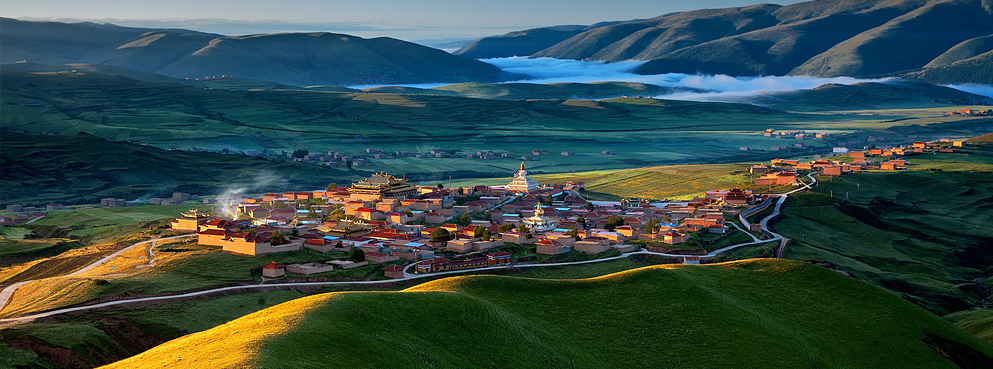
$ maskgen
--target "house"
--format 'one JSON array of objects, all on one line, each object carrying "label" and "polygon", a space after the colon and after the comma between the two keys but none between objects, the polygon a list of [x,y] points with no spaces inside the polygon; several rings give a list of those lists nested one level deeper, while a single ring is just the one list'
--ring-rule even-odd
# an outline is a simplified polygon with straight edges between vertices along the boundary
[{"label": "house", "polygon": [[574,249],[588,254],[598,254],[606,251],[610,249],[610,243],[607,239],[603,238],[595,237],[590,237],[580,241],[576,241],[574,245]]},{"label": "house", "polygon": [[473,239],[457,239],[448,241],[446,248],[451,251],[460,252],[460,253],[470,251],[473,249],[474,244]]},{"label": "house", "polygon": [[670,245],[677,245],[682,243],[686,240],[687,236],[673,231],[671,231],[663,234],[663,243]]},{"label": "house", "polygon": [[262,267],[262,275],[265,277],[276,278],[284,276],[285,274],[286,265],[277,263],[273,261],[274,262],[269,263]]},{"label": "house", "polygon": [[369,252],[365,252],[365,260],[372,263],[385,263],[395,261],[400,259],[399,255],[391,253]]},{"label": "house", "polygon": [[416,267],[419,272],[423,273],[447,270],[450,260],[442,257],[435,258],[426,260],[416,263]]},{"label": "house", "polygon": [[285,271],[291,273],[295,274],[308,275],[320,273],[329,272],[334,269],[333,265],[326,264],[310,263],[302,263],[300,264],[290,264],[285,267]]},{"label": "house", "polygon": [[883,170],[898,170],[899,168],[895,163],[891,162],[885,162],[880,164],[880,169]]},{"label": "house", "polygon": [[711,233],[723,234],[726,233],[727,227],[722,224],[713,224],[707,226],[708,231]]},{"label": "house", "polygon": [[528,239],[527,239],[525,234],[517,232],[504,232],[501,237],[503,242],[507,242],[519,244],[523,244],[527,243]]},{"label": "house", "polygon": [[498,265],[510,263],[512,254],[502,251],[492,253],[486,255],[490,265]]},{"label": "house", "polygon": [[391,265],[384,269],[384,275],[389,278],[400,279],[405,277],[404,273],[403,268],[397,265]]},{"label": "house", "polygon": [[223,241],[229,236],[234,233],[233,232],[220,229],[208,229],[198,234],[198,243],[201,245],[210,246],[214,246],[223,247]]},{"label": "house", "polygon": [[569,252],[571,248],[560,243],[550,240],[544,239],[536,242],[536,253],[546,255],[556,255]]}]

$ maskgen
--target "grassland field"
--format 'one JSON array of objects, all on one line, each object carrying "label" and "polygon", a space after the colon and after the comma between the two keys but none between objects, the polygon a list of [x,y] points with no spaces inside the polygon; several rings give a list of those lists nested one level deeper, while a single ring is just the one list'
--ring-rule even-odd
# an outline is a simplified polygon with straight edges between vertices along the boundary
[{"label": "grassland field", "polygon": [[[70,357],[88,364],[104,364],[134,355],[166,341],[188,334],[206,330],[256,311],[312,294],[339,291],[390,291],[406,288],[402,285],[390,287],[359,286],[328,286],[308,291],[284,290],[245,293],[206,299],[164,303],[160,305],[129,307],[111,310],[78,313],[0,330],[0,350],[9,350],[3,357],[12,363],[67,367],[61,356],[40,355],[31,350],[13,349],[9,345],[25,345],[29,342],[39,346],[70,350],[74,353]],[[522,269],[511,271],[496,271],[491,273],[531,278],[568,279],[589,278],[655,264],[665,260],[653,258],[637,259],[623,259],[588,265]],[[124,330],[129,332],[127,337],[116,333]]]},{"label": "grassland field", "polygon": [[[755,260],[699,267],[652,267],[584,280],[555,280],[492,276],[469,276],[442,279],[397,292],[356,292],[324,294],[298,299],[249,315],[213,329],[174,340],[109,367],[154,367],[169,363],[221,366],[268,367],[291,360],[300,367],[377,367],[387,365],[411,367],[539,367],[543,368],[682,367],[773,367],[981,367],[993,357],[993,346],[937,317],[881,289],[822,268],[791,261]],[[940,348],[946,357],[928,346]]]},{"label": "grassland field", "polygon": [[[914,133],[924,123],[970,122],[973,129],[992,129],[988,121],[977,125],[983,119],[901,111],[871,116],[788,112],[741,104],[684,102],[639,98],[621,98],[598,101],[582,100],[495,100],[445,96],[267,90],[263,91],[231,91],[198,89],[188,86],[135,81],[92,74],[66,75],[37,75],[7,72],[0,92],[6,105],[0,123],[4,129],[72,133],[85,132],[108,139],[141,142],[163,147],[287,151],[304,148],[312,152],[341,151],[356,154],[368,148],[425,153],[432,149],[456,150],[454,158],[425,158],[369,159],[377,169],[403,174],[436,173],[436,177],[483,177],[513,173],[516,159],[486,161],[465,158],[465,154],[483,150],[495,150],[530,156],[532,148],[552,152],[533,165],[535,171],[550,173],[641,167],[664,164],[737,162],[824,151],[831,146],[827,140],[805,140],[806,148],[772,152],[767,148],[788,142],[766,138],[758,134],[768,128],[812,130],[837,133],[840,140],[906,126]],[[919,135],[949,135],[949,129]],[[892,140],[907,139],[908,132],[901,136],[891,132]],[[561,151],[577,151],[578,156],[560,156]],[[766,151],[739,151],[744,146]],[[603,149],[617,155],[601,155]],[[580,147],[596,148],[585,152]]]}]

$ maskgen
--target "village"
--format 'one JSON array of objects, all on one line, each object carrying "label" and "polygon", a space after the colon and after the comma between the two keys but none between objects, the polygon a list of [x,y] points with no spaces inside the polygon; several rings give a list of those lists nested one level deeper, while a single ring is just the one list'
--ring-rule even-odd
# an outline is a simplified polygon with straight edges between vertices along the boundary
[{"label": "village", "polygon": [[[377,173],[350,186],[313,191],[291,191],[230,200],[230,214],[209,213],[192,210],[175,219],[171,226],[176,231],[197,232],[199,245],[217,247],[226,252],[253,256],[309,249],[321,253],[347,255],[347,260],[329,260],[323,263],[284,264],[270,263],[263,268],[263,276],[273,278],[287,274],[309,275],[373,264],[388,265],[382,272],[388,278],[402,278],[410,272],[427,273],[513,263],[533,263],[553,260],[556,255],[577,252],[594,257],[618,255],[645,248],[664,253],[685,254],[691,262],[699,262],[698,255],[707,253],[701,245],[726,238],[729,233],[750,231],[759,237],[766,237],[756,223],[748,231],[732,224],[734,219],[751,205],[768,204],[768,196],[745,190],[713,191],[692,201],[651,203],[647,201],[594,202],[585,200],[577,191],[584,184],[543,185],[531,178],[523,162],[512,181],[503,186],[477,186],[466,188],[444,188],[440,186],[418,186],[386,173]],[[694,247],[682,246],[694,242]]]},{"label": "village", "polygon": [[[859,151],[836,148],[831,159],[817,158],[811,161],[777,159],[748,167],[748,172],[754,176],[752,190],[711,191],[700,197],[684,201],[624,199],[615,202],[589,201],[581,195],[584,183],[542,184],[530,177],[524,157],[512,180],[505,185],[446,188],[441,184],[423,187],[381,171],[348,186],[330,185],[322,190],[294,191],[220,199],[177,192],[170,198],[151,198],[141,202],[112,198],[102,199],[99,206],[116,207],[201,203],[211,205],[212,211],[192,210],[184,212],[170,224],[174,232],[196,233],[199,246],[214,247],[231,254],[253,256],[305,250],[328,256],[326,261],[295,264],[268,263],[261,269],[263,278],[279,278],[286,275],[307,276],[379,263],[383,278],[403,278],[415,273],[429,273],[508,264],[529,264],[560,261],[568,254],[588,259],[609,257],[642,250],[676,257],[673,262],[698,263],[711,250],[738,242],[769,240],[774,237],[757,223],[750,223],[747,218],[770,207],[775,192],[802,185],[803,174],[838,176],[860,171],[906,169],[906,156],[955,151],[964,145],[963,141],[942,140],[899,146],[867,147]],[[0,221],[6,224],[22,223],[65,207],[51,203],[43,209],[11,204]]]}]

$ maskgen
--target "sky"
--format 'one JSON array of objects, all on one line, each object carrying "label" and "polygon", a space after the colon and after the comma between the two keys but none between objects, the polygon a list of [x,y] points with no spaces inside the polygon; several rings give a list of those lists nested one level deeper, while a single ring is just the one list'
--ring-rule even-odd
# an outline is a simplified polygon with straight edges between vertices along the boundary
[{"label": "sky", "polygon": [[[718,8],[758,4],[760,0],[547,0],[424,0],[418,1],[384,0],[129,0],[3,0],[0,10],[0,16],[25,20],[45,20],[65,22],[86,21],[117,24],[121,26],[183,28],[229,35],[284,32],[321,31],[345,33],[363,37],[386,36],[409,40],[456,38],[475,38],[535,27],[570,24],[591,24],[595,22],[649,18],[673,12],[707,8]],[[775,2],[784,5],[801,1],[788,0]]]}]

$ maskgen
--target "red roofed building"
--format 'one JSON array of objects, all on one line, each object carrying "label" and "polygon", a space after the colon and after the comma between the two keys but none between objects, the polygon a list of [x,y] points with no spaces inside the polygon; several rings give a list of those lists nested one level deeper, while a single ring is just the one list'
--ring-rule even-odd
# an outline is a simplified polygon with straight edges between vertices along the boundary
[{"label": "red roofed building", "polygon": [[423,273],[447,270],[450,260],[442,257],[435,258],[426,260],[416,263],[416,267],[418,271]]},{"label": "red roofed building", "polygon": [[384,269],[384,275],[389,278],[398,279],[405,277],[403,270],[403,268],[397,265],[391,265]]},{"label": "red roofed building", "polygon": [[486,255],[489,260],[489,265],[497,265],[510,263],[512,254],[502,251],[497,252]]},{"label": "red roofed building", "polygon": [[265,277],[275,278],[285,276],[285,269],[286,265],[277,263],[273,261],[273,262],[269,263],[262,267],[262,275]]}]

